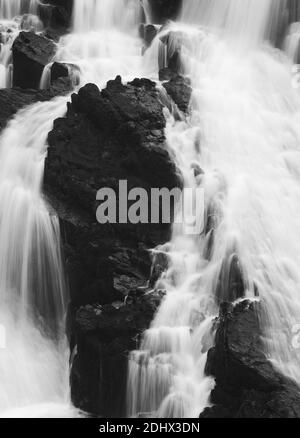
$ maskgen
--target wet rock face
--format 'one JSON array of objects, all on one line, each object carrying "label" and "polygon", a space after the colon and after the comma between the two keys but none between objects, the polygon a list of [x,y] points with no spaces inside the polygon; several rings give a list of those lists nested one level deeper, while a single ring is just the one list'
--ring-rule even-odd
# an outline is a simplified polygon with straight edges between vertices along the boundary
[{"label": "wet rock face", "polygon": [[139,33],[140,37],[144,40],[145,45],[145,49],[146,49],[150,46],[157,35],[160,29],[160,26],[156,26],[152,24],[141,24],[139,28]]},{"label": "wet rock face", "polygon": [[67,32],[71,28],[72,20],[72,16],[74,0],[43,0],[41,5],[39,9],[39,14],[45,25],[45,26],[55,30],[60,34]]},{"label": "wet rock face", "polygon": [[69,72],[68,67],[66,64],[62,63],[54,62],[51,68],[51,83],[59,78],[65,77],[69,77]]},{"label": "wet rock face", "polygon": [[56,120],[48,138],[49,146],[45,167],[45,191],[49,201],[60,217],[71,297],[71,305],[69,329],[72,349],[76,344],[77,351],[71,371],[72,397],[76,406],[98,415],[119,416],[124,414],[128,351],[136,347],[137,338],[147,328],[160,301],[161,294],[148,289],[148,280],[151,284],[152,263],[150,249],[170,239],[170,224],[112,224],[100,225],[96,218],[96,211],[99,204],[96,200],[96,192],[103,187],[113,188],[118,193],[119,180],[127,180],[128,188],[138,187],[143,188],[149,193],[151,188],[173,188],[181,185],[181,179],[166,144],[164,133],[165,120],[156,85],[147,79],[137,79],[125,86],[119,77],[108,83],[106,88],[100,92],[95,85],[89,84],[73,95],[65,118]]},{"label": "wet rock face", "polygon": [[75,319],[74,336],[77,346],[77,353],[74,359],[71,380],[72,393],[75,404],[93,413],[109,417],[120,417],[126,415],[126,393],[128,352],[137,348],[139,337],[150,324],[157,308],[162,298],[162,293],[154,291],[146,295],[141,290],[129,294],[125,304],[117,302],[107,306],[91,305],[80,308],[76,313]]},{"label": "wet rock face", "polygon": [[206,409],[201,417],[210,418],[300,418],[300,390],[294,383],[277,371],[267,359],[265,353],[260,325],[260,318],[263,312],[262,305],[257,302],[250,302],[246,300],[234,306],[228,303],[221,305],[220,316],[217,322],[216,345],[209,352],[206,368],[206,374],[216,376],[216,386],[211,395],[211,401],[215,407]]},{"label": "wet rock face", "polygon": [[167,81],[162,84],[168,94],[183,113],[187,113],[188,111],[192,93],[191,83],[188,78],[178,74],[167,68],[160,71],[159,74],[160,80]]},{"label": "wet rock face", "polygon": [[13,54],[13,63],[14,67],[13,80],[13,86],[28,89],[38,89],[43,71],[44,67],[51,61],[55,53],[56,49],[54,42],[44,37],[31,32],[21,32],[14,42],[12,50]]},{"label": "wet rock face", "polygon": [[[150,80],[136,80],[127,86],[122,85],[120,78],[109,82],[107,88],[100,93],[95,85],[90,84],[81,89],[78,94],[74,94],[66,118],[55,121],[53,130],[49,135],[49,153],[46,163],[45,185],[53,191],[53,186],[61,190],[66,198],[60,200],[68,202],[73,210],[78,209],[95,224],[96,220],[96,193],[100,188],[109,187],[118,191],[120,180],[128,180],[128,187],[140,187],[148,190],[154,187],[174,188],[180,184],[179,174],[165,142],[164,132],[165,120],[155,85]],[[125,228],[120,226],[120,231],[132,231],[141,241],[155,243],[156,239],[155,235],[157,226],[133,226],[127,223]]]},{"label": "wet rock face", "polygon": [[170,19],[175,19],[180,11],[182,3],[182,0],[150,0],[150,5],[151,5],[154,17],[154,22],[158,23],[162,23],[167,20]]}]

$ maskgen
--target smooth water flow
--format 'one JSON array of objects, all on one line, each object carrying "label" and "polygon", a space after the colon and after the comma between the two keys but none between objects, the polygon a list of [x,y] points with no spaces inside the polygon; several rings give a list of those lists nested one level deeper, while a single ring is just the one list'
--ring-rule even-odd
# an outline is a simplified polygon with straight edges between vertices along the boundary
[{"label": "smooth water flow", "polygon": [[60,98],[46,103],[40,103],[19,112],[3,132],[0,138],[0,237],[1,241],[0,262],[0,321],[6,332],[6,345],[0,351],[0,416],[28,415],[34,405],[47,406],[48,416],[55,415],[60,416],[60,404],[68,404],[68,350],[64,332],[64,323],[68,296],[64,276],[60,244],[59,224],[57,218],[49,213],[48,208],[41,195],[44,161],[47,148],[47,135],[52,125],[52,119],[63,115],[67,98]]},{"label": "smooth water flow", "polygon": [[76,0],[74,7],[74,30],[77,32],[86,32],[103,30],[105,29],[112,30],[112,28],[130,30],[141,22],[141,18],[142,10],[140,2],[135,0]]},{"label": "smooth water flow", "polygon": [[[260,300],[266,312],[262,324],[265,336],[266,355],[286,374],[300,382],[298,361],[292,342],[292,325],[300,323],[300,278],[299,269],[300,223],[300,95],[292,80],[292,47],[287,56],[272,46],[281,27],[287,4],[285,0],[203,0],[183,0],[180,22],[171,24],[163,32],[172,31],[174,48],[181,44],[182,70],[191,78],[193,93],[189,116],[179,120],[166,110],[168,145],[174,150],[187,187],[203,187],[205,195],[205,222],[201,235],[187,235],[184,226],[175,226],[171,242],[153,251],[164,252],[169,260],[169,267],[156,286],[167,291],[166,295],[149,330],[144,334],[140,349],[130,355],[128,382],[128,416],[197,417],[209,403],[209,396],[215,382],[204,374],[207,352],[214,343],[214,321],[220,301],[247,298]],[[78,414],[70,407],[68,380],[68,350],[63,331],[67,299],[60,248],[59,226],[56,217],[51,214],[41,192],[47,134],[54,119],[64,114],[68,98],[59,98],[50,102],[40,103],[19,112],[2,133],[0,140],[0,239],[0,323],[4,325],[6,348],[0,350],[0,416],[72,416]],[[143,76],[157,78],[158,57],[161,44],[158,36],[145,56],[141,56],[142,43],[138,37],[138,26],[144,4],[147,20],[151,17],[148,1],[131,0],[75,0],[73,32],[60,40],[55,60],[64,62],[79,72],[80,86],[92,81],[101,87],[120,73],[124,81]],[[12,6],[21,2],[0,1],[2,19],[10,19],[21,10],[14,11]],[[51,64],[43,74],[42,86],[49,84]],[[1,49],[1,64],[8,67],[7,51]],[[232,278],[239,280],[239,287],[231,288]]]},{"label": "smooth water flow", "polygon": [[[69,397],[69,352],[64,333],[64,324],[68,296],[65,283],[61,251],[58,219],[50,212],[41,192],[44,164],[47,148],[47,136],[52,127],[53,121],[65,113],[68,98],[62,97],[49,102],[36,104],[19,112],[2,133],[0,140],[0,198],[1,202],[0,225],[1,248],[0,255],[0,323],[5,329],[5,348],[0,349],[0,416],[39,416],[44,417],[78,416],[77,412],[71,407]],[[73,33],[61,39],[56,57],[68,63],[79,71],[81,85],[89,81],[102,85],[119,74],[131,79],[141,75],[142,60],[141,53],[142,43],[139,39],[137,27],[142,10],[139,2],[120,0],[83,1],[75,0]],[[46,70],[41,82],[49,84]],[[17,9],[4,16],[8,18],[21,10]]]},{"label": "smooth water flow", "polygon": [[[298,219],[300,212],[300,93],[292,85],[292,64],[283,53],[276,50],[265,42],[274,30],[274,23],[279,26],[278,11],[285,9],[285,2],[261,1],[224,1],[186,0],[183,4],[181,24],[170,24],[173,37],[182,41],[182,67],[192,80],[193,94],[189,116],[186,121],[175,122],[170,116],[167,127],[168,144],[175,150],[187,186],[199,185],[204,188],[207,221],[202,236],[186,236],[183,229],[174,228],[172,243],[158,250],[167,252],[170,262],[169,270],[159,281],[158,288],[166,289],[167,294],[150,328],[144,335],[140,350],[132,353],[129,366],[128,397],[128,413],[133,416],[184,417],[198,416],[209,403],[209,394],[214,382],[204,374],[207,351],[214,343],[213,318],[217,315],[219,301],[232,301],[243,298],[260,299],[266,313],[261,323],[265,334],[266,354],[280,370],[300,383],[299,360],[292,344],[292,327],[300,321],[300,285],[299,264],[300,228]],[[233,277],[239,279],[239,288],[232,288]],[[194,176],[194,168],[202,169]]]},{"label": "smooth water flow", "polygon": [[55,60],[67,63],[71,65],[76,65],[80,72],[80,86],[90,82],[95,83],[101,87],[105,85],[107,81],[119,74],[126,81],[140,75],[143,67],[141,53],[142,43],[138,37],[138,25],[141,21],[143,14],[142,6],[140,1],[132,0],[75,0],[73,17],[74,31],[61,39],[59,45]]}]

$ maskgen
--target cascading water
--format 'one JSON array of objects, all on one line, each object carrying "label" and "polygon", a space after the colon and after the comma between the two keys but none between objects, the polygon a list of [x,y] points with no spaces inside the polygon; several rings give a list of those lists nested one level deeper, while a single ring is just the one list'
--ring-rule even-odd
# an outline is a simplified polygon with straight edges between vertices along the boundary
[{"label": "cascading water", "polygon": [[74,7],[74,30],[81,33],[84,32],[97,31],[105,29],[111,30],[112,28],[123,29],[127,30],[135,26],[141,22],[141,6],[138,0],[101,0],[100,2],[96,0],[76,0]]},{"label": "cascading water", "polygon": [[138,36],[138,25],[141,21],[143,8],[140,1],[134,0],[75,0],[73,17],[74,29],[73,33],[62,38],[59,45],[55,60],[77,66],[80,71],[80,86],[92,81],[101,87],[109,80],[120,74],[125,81],[139,75],[143,68],[141,53],[142,44]]},{"label": "cascading water", "polygon": [[[158,250],[169,257],[169,269],[159,281],[158,287],[168,291],[151,327],[144,335],[140,350],[132,353],[129,367],[128,398],[129,415],[150,415],[162,417],[196,417],[209,403],[209,394],[215,382],[204,371],[208,351],[214,340],[213,319],[217,315],[219,301],[246,297],[260,299],[266,310],[266,319],[262,322],[265,332],[266,353],[283,372],[299,381],[299,371],[290,338],[292,324],[300,322],[300,300],[297,292],[300,285],[298,248],[300,231],[297,219],[300,196],[300,94],[291,85],[291,61],[265,42],[278,26],[280,13],[286,6],[285,0],[254,0],[232,1],[184,0],[180,23],[163,30],[183,39],[181,54],[182,67],[192,80],[193,92],[190,117],[177,121],[168,113],[166,133],[169,145],[175,152],[187,187],[201,186],[205,191],[205,231],[199,236],[187,236],[184,226],[175,226],[172,241]],[[6,327],[6,349],[0,349],[0,416],[77,415],[70,407],[68,397],[68,352],[63,334],[64,311],[67,299],[60,253],[59,231],[56,218],[50,214],[40,192],[47,135],[55,118],[64,114],[67,98],[60,98],[51,102],[38,104],[19,112],[0,137],[0,235],[2,243],[0,257],[0,323]],[[140,2],[133,0],[75,0],[73,32],[61,39],[55,59],[79,67],[81,85],[91,81],[101,86],[119,73],[125,81],[137,76],[153,76],[157,66],[159,37],[142,59],[137,29],[141,12]],[[230,291],[230,277],[233,269],[243,281],[242,291]]]},{"label": "cascading water", "polygon": [[[46,140],[54,119],[65,114],[67,98],[58,98],[50,102],[36,104],[19,112],[3,132],[0,138],[0,196],[1,202],[0,225],[1,248],[0,257],[0,322],[6,329],[6,348],[0,350],[0,416],[73,416],[79,414],[70,407],[68,377],[68,349],[63,330],[67,299],[60,250],[59,228],[57,218],[50,214],[41,194],[44,160],[47,148]],[[137,25],[141,14],[141,4],[133,0],[96,0],[75,0],[73,33],[61,39],[56,58],[77,66],[80,70],[81,85],[89,81],[102,85],[108,80],[120,74],[131,79],[139,75],[143,65],[141,54],[142,44],[138,37]]]},{"label": "cascading water", "polygon": [[31,14],[36,15],[39,2],[39,0],[0,0],[0,20],[4,19],[11,20],[15,17],[19,15],[26,14]]},{"label": "cascading water", "polygon": [[[282,372],[300,382],[299,362],[292,344],[292,326],[300,321],[299,235],[300,165],[300,94],[292,85],[292,64],[284,54],[267,43],[279,23],[278,11],[285,9],[286,1],[227,1],[185,0],[183,4],[181,23],[171,25],[164,32],[181,39],[182,68],[191,77],[193,91],[189,120],[176,122],[170,117],[167,128],[167,140],[175,151],[187,186],[198,185],[204,189],[206,222],[202,236],[185,236],[184,229],[175,227],[171,244],[158,250],[167,252],[170,263],[169,271],[159,280],[158,288],[166,289],[167,294],[150,328],[144,335],[140,350],[132,353],[129,364],[128,397],[128,415],[149,415],[161,417],[184,417],[197,416],[209,402],[209,394],[214,382],[204,374],[207,351],[213,343],[213,318],[218,314],[218,302],[245,298],[260,299],[265,311],[265,317],[261,322],[265,335],[266,355]],[[231,288],[232,275],[239,279],[239,287]],[[203,169],[194,178],[194,167]]]},{"label": "cascading water", "polygon": [[289,29],[289,31],[286,37],[284,45],[285,50],[288,55],[293,62],[298,64],[300,60],[300,22],[295,22],[297,23],[292,23]]},{"label": "cascading water", "polygon": [[42,25],[37,15],[39,0],[0,0],[0,35],[1,39],[0,48],[0,89],[6,87],[11,87],[12,83],[12,59],[11,50],[13,42],[21,30],[42,30]]},{"label": "cascading water", "polygon": [[0,197],[1,201],[0,224],[1,249],[0,256],[0,321],[6,332],[6,347],[0,350],[0,416],[35,416],[70,415],[71,410],[68,406],[68,350],[64,332],[64,322],[67,300],[67,295],[60,249],[60,240],[58,219],[50,214],[41,194],[44,160],[47,148],[46,139],[52,124],[52,119],[64,115],[66,99],[60,98],[48,103],[40,103],[19,112],[0,136]]}]

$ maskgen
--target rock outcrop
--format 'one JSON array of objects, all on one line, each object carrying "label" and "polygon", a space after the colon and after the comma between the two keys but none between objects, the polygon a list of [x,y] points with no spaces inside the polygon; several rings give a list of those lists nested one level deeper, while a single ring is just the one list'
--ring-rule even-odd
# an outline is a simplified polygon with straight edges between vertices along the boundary
[{"label": "rock outcrop", "polygon": [[124,414],[124,400],[128,351],[136,346],[137,338],[149,325],[160,299],[161,293],[150,289],[148,285],[152,270],[151,249],[168,240],[170,236],[170,224],[98,224],[95,213],[99,204],[96,200],[96,192],[103,187],[112,188],[118,192],[119,180],[126,180],[129,189],[136,187],[144,188],[149,193],[152,188],[173,188],[181,185],[181,179],[167,146],[164,134],[165,120],[156,85],[147,79],[137,79],[127,85],[123,85],[119,77],[107,84],[107,88],[101,91],[94,85],[89,84],[73,95],[66,117],[55,121],[53,130],[49,135],[49,148],[45,166],[45,190],[50,202],[60,217],[71,294],[70,323],[70,336],[72,348],[76,345],[76,354],[74,358],[71,375],[72,398],[76,406],[98,415],[117,416]]},{"label": "rock outcrop", "polygon": [[59,78],[65,77],[69,77],[69,70],[67,65],[63,63],[55,62],[54,62],[51,68],[51,83],[52,83]]},{"label": "rock outcrop", "polygon": [[[72,15],[74,4],[74,0],[42,0],[42,4],[40,7],[39,14],[46,27],[49,27],[61,34],[68,31],[71,27]],[[150,6],[152,10],[153,20],[156,23],[163,23],[169,19],[175,19],[181,9],[182,0],[150,0]]]},{"label": "rock outcrop", "polygon": [[44,68],[52,59],[56,51],[56,47],[53,41],[40,35],[38,35],[33,32],[21,32],[14,42],[12,49],[14,70],[13,75],[13,86],[28,89],[38,89]]},{"label": "rock outcrop", "polygon": [[235,305],[227,303],[221,304],[220,315],[216,323],[217,327],[215,346],[209,351],[206,369],[207,374],[215,376],[216,380],[216,386],[211,395],[211,401],[214,406],[205,410],[200,416],[204,418],[300,418],[300,388],[292,381],[282,375],[271,363],[266,356],[262,338],[262,332],[260,323],[263,312],[262,304],[258,302],[252,302],[245,300]]},{"label": "rock outcrop", "polygon": [[74,0],[44,0],[39,9],[39,14],[41,18],[44,23],[45,27],[49,28],[60,34],[66,33],[70,29],[71,25]]},{"label": "rock outcrop", "polygon": [[146,293],[142,291],[134,292],[127,297],[126,303],[118,302],[106,306],[90,305],[81,308],[74,314],[74,342],[76,342],[76,351],[73,362],[71,376],[72,397],[75,405],[83,408],[89,412],[101,414],[105,417],[122,417],[126,415],[126,397],[128,353],[137,348],[140,335],[150,324],[163,295],[159,290]]},{"label": "rock outcrop", "polygon": [[140,37],[144,40],[145,44],[144,50],[145,49],[146,49],[150,46],[157,35],[160,29],[160,26],[156,26],[152,24],[141,24],[139,28],[139,33]]},{"label": "rock outcrop", "polygon": [[175,19],[177,16],[180,10],[182,4],[182,0],[150,0],[150,4],[152,9],[153,17],[155,23],[162,23],[169,19]]},{"label": "rock outcrop", "polygon": [[189,108],[192,92],[191,82],[190,79],[179,74],[168,68],[166,68],[159,71],[159,80],[164,81],[163,86],[167,93],[178,107],[183,113],[187,113]]}]

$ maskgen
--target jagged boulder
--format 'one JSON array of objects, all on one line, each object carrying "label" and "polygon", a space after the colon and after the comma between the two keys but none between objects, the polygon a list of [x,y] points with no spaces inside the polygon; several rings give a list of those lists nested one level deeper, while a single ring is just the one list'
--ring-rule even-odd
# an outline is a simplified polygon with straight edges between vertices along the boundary
[{"label": "jagged boulder", "polygon": [[[148,327],[160,298],[155,295],[155,307],[148,284],[152,270],[151,249],[167,241],[170,237],[170,224],[142,224],[118,223],[101,225],[97,222],[96,211],[99,204],[96,200],[96,192],[105,186],[118,191],[119,180],[127,180],[128,188],[139,187],[150,193],[151,188],[173,188],[181,185],[181,178],[166,143],[164,134],[165,122],[163,110],[155,84],[146,79],[137,79],[125,86],[118,76],[115,81],[110,81],[101,93],[95,85],[89,84],[73,95],[65,118],[56,120],[48,138],[49,146],[45,167],[44,188],[49,201],[60,217],[71,298],[70,329],[71,346],[76,345],[76,354],[72,368],[71,377],[72,398],[76,406],[98,415],[117,416],[124,413],[124,397],[128,351],[136,346],[135,338]],[[97,312],[97,328],[89,321],[90,330],[86,330],[86,322],[92,314],[92,320]],[[120,398],[115,396],[119,387]]]},{"label": "jagged boulder", "polygon": [[53,41],[40,35],[38,35],[32,32],[21,32],[14,42],[12,49],[14,70],[13,73],[13,86],[28,89],[38,89],[44,68],[52,59],[56,50],[56,46]]},{"label": "jagged boulder", "polygon": [[156,26],[152,24],[141,24],[139,28],[139,33],[140,37],[144,40],[145,44],[145,49],[149,47],[150,46],[157,35],[159,31],[159,26]]},{"label": "jagged boulder", "polygon": [[191,82],[189,78],[180,75],[173,71],[168,68],[160,70],[159,75],[160,80],[164,81],[163,86],[169,95],[179,108],[182,112],[187,113],[189,108],[192,92]]},{"label": "jagged boulder", "polygon": [[141,291],[135,291],[127,297],[126,303],[118,302],[106,306],[90,305],[81,308],[75,313],[74,338],[77,353],[74,357],[71,379],[73,402],[78,406],[83,408],[89,412],[107,417],[122,417],[126,415],[126,396],[128,352],[137,348],[139,337],[149,326],[160,303],[163,296],[162,292],[150,292],[146,294]]},{"label": "jagged boulder", "polygon": [[264,312],[262,304],[245,300],[235,305],[227,303],[222,303],[217,325],[216,342],[214,347],[209,351],[206,368],[206,374],[216,376],[216,386],[211,395],[211,401],[214,406],[205,410],[200,417],[207,418],[300,418],[300,390],[297,384],[281,374],[266,357],[260,322]]},{"label": "jagged boulder", "polygon": [[63,63],[55,62],[54,62],[51,68],[51,83],[58,79],[58,78],[65,77],[69,77],[69,70],[67,65]]},{"label": "jagged boulder", "polygon": [[175,19],[179,13],[182,4],[182,0],[150,0],[150,5],[152,9],[153,17],[155,23],[162,23],[169,19]]},{"label": "jagged boulder", "polygon": [[73,8],[74,0],[43,0],[43,2],[40,6],[39,10],[39,14],[46,27],[50,28],[59,34],[63,34],[69,30],[71,26]]}]

